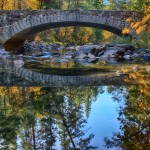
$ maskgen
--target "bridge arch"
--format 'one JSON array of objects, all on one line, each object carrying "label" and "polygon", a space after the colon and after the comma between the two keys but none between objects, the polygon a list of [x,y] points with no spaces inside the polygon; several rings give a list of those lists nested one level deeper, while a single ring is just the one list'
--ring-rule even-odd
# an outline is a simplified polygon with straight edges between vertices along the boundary
[{"label": "bridge arch", "polygon": [[26,40],[30,40],[34,38],[36,34],[42,31],[52,28],[60,27],[73,26],[77,26],[92,27],[106,30],[116,34],[121,35],[122,33],[122,29],[126,27],[129,27],[129,23],[125,20],[132,14],[129,14],[125,12],[120,12],[120,16],[117,16],[119,12],[101,11],[56,11],[50,11],[49,13],[45,11],[45,13],[37,14],[39,15],[34,15],[29,17],[27,16],[19,20],[18,20],[14,23],[4,27],[3,28],[2,32],[0,32],[0,41],[4,46],[7,50],[13,50],[20,47],[23,43]]}]

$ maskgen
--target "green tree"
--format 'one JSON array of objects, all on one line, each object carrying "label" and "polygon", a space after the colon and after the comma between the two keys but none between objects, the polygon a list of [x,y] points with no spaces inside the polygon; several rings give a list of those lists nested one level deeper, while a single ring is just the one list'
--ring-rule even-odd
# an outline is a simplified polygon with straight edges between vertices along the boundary
[{"label": "green tree", "polygon": [[141,150],[143,150],[150,149],[150,145],[149,141],[150,137],[150,115],[149,117],[150,112],[149,108],[150,104],[150,97],[149,93],[147,93],[150,88],[150,86],[146,86],[146,87],[142,85],[143,86],[133,86],[127,87],[127,91],[129,96],[125,99],[125,105],[121,107],[120,107],[118,120],[120,121],[121,125],[120,127],[121,131],[117,133],[114,133],[113,137],[110,139],[106,138],[105,140],[107,149],[108,148],[115,147],[118,147],[122,149]]}]

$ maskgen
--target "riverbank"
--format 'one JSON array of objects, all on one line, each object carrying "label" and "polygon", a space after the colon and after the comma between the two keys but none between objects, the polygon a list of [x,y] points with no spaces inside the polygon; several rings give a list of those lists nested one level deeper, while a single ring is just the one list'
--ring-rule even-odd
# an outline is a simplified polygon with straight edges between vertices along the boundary
[{"label": "riverbank", "polygon": [[65,46],[54,44],[49,44],[51,45],[41,43],[31,42],[25,42],[21,49],[20,50],[16,50],[12,52],[6,52],[4,48],[0,45],[0,57],[3,58],[15,57],[30,58],[40,58],[44,59],[44,58],[54,63],[58,63],[69,62],[73,61],[81,64],[94,63],[102,61],[109,64],[114,64],[122,62],[150,62],[150,52],[149,50],[144,48],[140,49],[136,49],[133,45],[127,44],[90,44],[77,46],[71,45]]},{"label": "riverbank", "polygon": [[135,60],[142,61],[150,61],[150,52],[149,50],[144,48],[138,49],[137,49],[133,46],[129,44],[100,44],[94,45],[96,44],[90,44],[78,46],[71,45],[67,46],[65,46],[54,44],[49,45],[40,43],[32,42],[26,42],[22,48],[21,50],[14,52],[17,54],[23,54],[24,57],[35,57],[48,58],[52,59],[57,62],[58,61],[63,62],[63,61],[67,62],[72,60],[80,63],[93,63],[99,61],[105,61],[108,63],[115,63],[125,61],[131,61]]}]

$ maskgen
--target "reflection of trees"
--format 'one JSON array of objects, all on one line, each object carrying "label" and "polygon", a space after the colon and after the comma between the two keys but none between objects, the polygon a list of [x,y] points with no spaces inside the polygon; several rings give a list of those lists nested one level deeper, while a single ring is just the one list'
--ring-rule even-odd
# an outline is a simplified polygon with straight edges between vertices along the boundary
[{"label": "reflection of trees", "polygon": [[93,134],[88,135],[90,136],[85,135],[85,127],[86,121],[84,117],[84,109],[86,109],[88,117],[92,101],[96,99],[95,98],[97,94],[97,87],[75,87],[53,88],[27,88],[23,87],[19,88],[15,87],[5,87],[0,89],[0,140],[1,146],[3,143],[3,148],[10,149],[14,149],[18,148],[27,150],[30,149],[44,149],[55,150],[56,142],[59,138],[62,149],[67,150],[75,149],[80,150],[96,149],[97,148],[89,144],[93,136]]},{"label": "reflection of trees", "polygon": [[0,112],[0,149],[10,149],[15,150],[17,146],[16,140],[17,138],[17,132],[19,124],[19,118],[17,116],[11,115],[8,116],[2,112]]},{"label": "reflection of trees", "polygon": [[[46,107],[49,108],[47,105],[51,104],[54,109],[51,113],[52,118],[55,118],[58,126],[58,130],[59,140],[60,140],[62,149],[67,150],[75,149],[82,150],[95,149],[96,147],[90,145],[90,141],[93,137],[93,135],[91,133],[86,139],[85,137],[85,133],[84,128],[86,121],[83,116],[83,110],[82,101],[80,101],[80,105],[78,102],[78,107],[75,103],[74,98],[77,100],[75,95],[78,93],[75,89],[78,89],[76,88],[75,87],[73,92],[73,88],[62,88],[58,89],[50,88],[46,88],[44,89],[43,89],[45,100],[47,100]],[[82,95],[83,93],[82,94],[83,91],[78,92]],[[79,97],[80,99],[85,97]]]},{"label": "reflection of trees", "polygon": [[[32,145],[32,141],[31,134],[34,135],[34,129],[33,127],[31,131],[31,128],[34,122],[33,121],[34,119],[31,114],[29,110],[31,102],[31,92],[37,92],[38,95],[39,89],[40,88],[34,88],[16,87],[1,87],[0,90],[0,114],[1,112],[0,119],[0,128],[1,132],[0,133],[0,137],[1,145],[3,145],[3,148],[6,149],[15,149],[17,148],[17,144],[18,138],[22,139],[22,146],[25,150],[27,149],[31,149]],[[22,133],[20,133],[19,128],[21,129],[22,127]],[[5,145],[3,144],[5,141]]]},{"label": "reflection of trees", "polygon": [[139,81],[143,83],[142,85],[138,86],[132,86],[126,87],[128,94],[129,95],[125,101],[125,105],[122,107],[120,107],[118,120],[121,122],[121,127],[120,125],[121,132],[117,133],[114,133],[114,136],[110,139],[106,138],[105,140],[107,149],[108,148],[113,147],[119,147],[125,150],[129,150],[127,149],[134,150],[146,150],[150,149],[150,92],[150,86],[146,85],[146,82],[144,82],[144,78],[139,78],[139,74],[134,74],[138,79],[138,83]]}]

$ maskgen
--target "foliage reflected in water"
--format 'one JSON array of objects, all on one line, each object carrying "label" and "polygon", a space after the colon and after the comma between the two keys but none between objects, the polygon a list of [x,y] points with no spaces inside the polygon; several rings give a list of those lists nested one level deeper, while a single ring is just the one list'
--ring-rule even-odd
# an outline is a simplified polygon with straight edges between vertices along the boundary
[{"label": "foliage reflected in water", "polygon": [[55,65],[50,64],[46,65],[41,63],[34,62],[30,63],[32,62],[28,63],[27,63],[23,66],[27,69],[37,72],[48,74],[54,75],[69,76],[87,75],[91,75],[101,73],[110,73],[114,71],[112,71],[110,66],[105,66],[97,67],[97,65],[93,65],[94,67],[93,66],[92,68],[92,64],[88,64],[87,66],[80,65],[76,63],[72,62],[68,62],[63,64],[64,65],[57,63],[59,64],[53,64]]},{"label": "foliage reflected in water", "polygon": [[11,87],[1,87],[0,110],[0,140],[1,148],[6,149],[16,149],[18,148],[27,150],[30,149],[46,149],[55,150],[60,140],[61,149],[68,150],[74,149],[81,150],[95,149],[98,147],[90,145],[90,141],[94,136],[92,133],[88,136],[84,133],[88,131],[85,129],[86,121],[84,114],[84,106],[85,104],[86,115],[88,116],[90,111],[90,107],[92,102],[95,98],[97,94],[97,87],[89,88],[91,87],[84,87],[74,88],[70,87],[60,88],[47,88],[33,87],[35,88],[27,87]]},{"label": "foliage reflected in water", "polygon": [[[126,91],[125,96],[126,97],[124,106],[121,106],[119,110],[119,115],[118,119],[121,125],[120,124],[120,129],[121,131],[117,133],[114,133],[113,137],[111,139],[107,138],[105,138],[105,143],[107,148],[118,147],[124,150],[129,150],[127,149],[134,150],[146,150],[150,149],[150,95],[149,90],[150,92],[150,86],[146,84],[146,83],[139,73],[132,74],[132,76],[139,79],[139,81],[143,83],[141,86],[130,86],[126,87]],[[118,94],[121,92],[115,89],[113,90]]]},{"label": "foliage reflected in water", "polygon": [[[81,86],[79,87],[64,87],[60,88],[50,87],[0,87],[0,143],[1,149],[26,149],[24,150],[33,149],[45,149],[56,150],[54,149],[70,150],[74,149],[81,150],[95,149],[98,148],[90,143],[94,136],[95,135],[91,134],[87,135],[87,131],[86,127],[87,123],[87,119],[90,115],[92,103],[96,100],[97,95],[106,91],[106,88],[102,87],[85,87]],[[113,100],[121,104],[119,111],[119,115],[118,119],[120,123],[120,131],[115,133],[114,134],[111,139],[105,137],[105,146],[108,148],[116,147],[125,150],[145,150],[150,149],[150,100],[150,87],[147,83],[146,76],[139,73],[131,73],[130,76],[141,83],[141,85],[135,86],[136,85],[126,86],[107,86],[107,92],[113,96]],[[99,145],[99,140],[95,142]],[[124,103],[120,103],[121,99]]]}]

